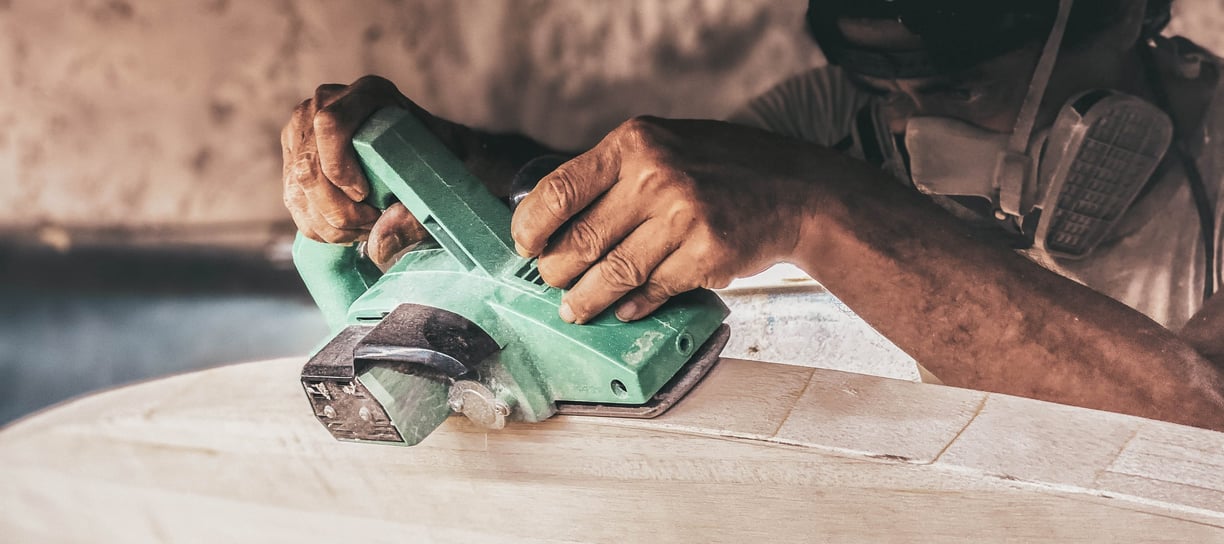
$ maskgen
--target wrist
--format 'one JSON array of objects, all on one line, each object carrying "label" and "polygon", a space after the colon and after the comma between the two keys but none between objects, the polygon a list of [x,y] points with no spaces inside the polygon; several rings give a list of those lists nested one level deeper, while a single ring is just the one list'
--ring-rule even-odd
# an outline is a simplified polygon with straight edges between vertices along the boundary
[{"label": "wrist", "polygon": [[849,157],[833,152],[813,155],[813,160],[807,162],[804,169],[805,177],[800,182],[802,198],[797,199],[800,204],[797,241],[787,260],[814,275],[815,270],[831,253],[833,244],[846,233],[846,202],[858,176],[859,164]]}]

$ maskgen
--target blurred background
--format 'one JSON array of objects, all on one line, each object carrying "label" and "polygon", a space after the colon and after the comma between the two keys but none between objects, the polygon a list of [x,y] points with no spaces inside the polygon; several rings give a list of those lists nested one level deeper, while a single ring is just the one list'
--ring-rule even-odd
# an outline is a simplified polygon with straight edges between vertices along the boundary
[{"label": "blurred background", "polygon": [[[559,148],[581,149],[629,116],[720,117],[793,72],[822,63],[821,55],[802,33],[803,0],[378,0],[322,1],[0,0],[0,355],[0,424],[71,395],[134,380],[228,363],[307,353],[327,331],[291,267],[287,250],[294,228],[281,204],[279,132],[293,107],[323,82],[349,82],[368,72],[388,76],[408,96],[438,115],[486,129],[522,131]],[[820,289],[750,289],[731,293],[741,307],[730,355],[774,360],[823,358],[823,367],[906,359]],[[1186,35],[1217,51],[1224,51],[1224,1],[1177,0],[1171,33]]]}]

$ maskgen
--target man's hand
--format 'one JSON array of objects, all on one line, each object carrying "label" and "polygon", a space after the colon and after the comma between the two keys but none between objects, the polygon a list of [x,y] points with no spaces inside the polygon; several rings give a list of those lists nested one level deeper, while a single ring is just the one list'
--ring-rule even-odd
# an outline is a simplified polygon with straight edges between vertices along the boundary
[{"label": "man's hand", "polygon": [[[540,255],[540,272],[551,285],[573,288],[563,297],[562,319],[582,324],[616,302],[620,319],[640,319],[675,294],[696,287],[721,287],[736,276],[751,273],[777,261],[791,261],[805,269],[887,337],[951,385],[1018,395],[1224,430],[1224,374],[1190,344],[1123,304],[1042,268],[996,242],[981,237],[934,204],[869,165],[816,146],[718,122],[635,119],[618,128],[596,147],[546,176],[515,212],[511,231],[522,255]],[[1218,322],[1204,323],[1205,334],[1218,333]]]},{"label": "man's hand", "polygon": [[547,175],[516,209],[511,230],[521,255],[538,256],[541,275],[550,285],[573,288],[564,296],[560,316],[568,322],[585,323],[619,300],[615,315],[622,320],[636,320],[652,312],[672,296],[699,287],[722,288],[736,277],[755,273],[777,262],[792,258],[807,217],[818,202],[817,185],[802,182],[804,170],[798,162],[809,153],[792,153],[795,142],[769,133],[720,122],[637,118],[622,124],[594,148]]},{"label": "man's hand", "polygon": [[362,202],[369,193],[369,185],[360,166],[351,142],[352,136],[370,115],[383,107],[396,106],[413,112],[448,146],[457,140],[455,133],[463,127],[434,117],[402,95],[390,81],[376,76],[366,76],[349,85],[328,84],[319,86],[314,95],[297,106],[282,133],[284,201],[300,231],[313,240],[334,243],[346,243],[368,239],[368,253],[375,264],[384,265],[400,250],[427,237],[427,232],[401,204],[397,203],[383,213]]}]

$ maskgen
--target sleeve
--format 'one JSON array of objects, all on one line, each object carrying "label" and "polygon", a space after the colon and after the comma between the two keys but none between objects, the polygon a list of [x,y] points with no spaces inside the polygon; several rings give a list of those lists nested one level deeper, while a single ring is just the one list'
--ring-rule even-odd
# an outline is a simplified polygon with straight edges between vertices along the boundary
[{"label": "sleeve", "polygon": [[839,145],[850,136],[855,116],[859,109],[868,103],[870,96],[856,89],[838,67],[824,66],[795,75],[783,81],[765,93],[751,100],[726,119],[734,123],[750,126],[832,147]]}]

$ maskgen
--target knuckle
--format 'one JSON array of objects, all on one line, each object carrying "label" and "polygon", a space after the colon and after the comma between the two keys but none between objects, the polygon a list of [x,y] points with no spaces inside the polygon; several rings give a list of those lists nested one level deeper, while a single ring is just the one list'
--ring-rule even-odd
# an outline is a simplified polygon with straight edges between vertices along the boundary
[{"label": "knuckle", "polygon": [[298,204],[297,196],[293,191],[286,189],[282,195],[282,200],[284,205],[295,217],[300,207]]},{"label": "knuckle", "polygon": [[313,97],[305,99],[297,104],[292,111],[294,121],[301,118],[306,117],[314,110],[315,99]]},{"label": "knuckle", "polygon": [[651,129],[647,126],[648,122],[641,117],[634,117],[618,126],[614,133],[616,142],[622,150],[640,151],[649,147],[649,138],[648,133]]},{"label": "knuckle", "polygon": [[291,119],[288,123],[285,124],[280,132],[280,142],[283,150],[289,150],[292,146],[292,136],[294,132],[295,120]]},{"label": "knuckle", "polygon": [[683,199],[672,199],[661,214],[667,228],[672,232],[680,234],[686,234],[691,233],[695,225],[698,221],[699,214],[691,202]]},{"label": "knuckle", "polygon": [[316,133],[321,136],[325,136],[333,134],[339,125],[339,116],[334,106],[328,106],[317,111],[314,116],[312,122],[313,127]]},{"label": "knuckle", "polygon": [[710,262],[719,252],[719,245],[705,236],[695,236],[689,241],[685,243],[686,249],[693,255],[700,257],[703,262]]},{"label": "knuckle", "polygon": [[311,216],[300,209],[296,210],[290,207],[290,214],[294,223],[300,232],[307,235],[308,238],[318,241],[322,241],[315,232],[314,225],[311,220]]},{"label": "knuckle", "polygon": [[283,195],[287,203],[290,196],[290,190],[298,186],[294,170],[294,159],[286,153],[281,171]]},{"label": "knuckle", "polygon": [[382,90],[395,88],[393,84],[387,79],[374,74],[366,74],[355,80],[350,86],[355,89],[378,89]]},{"label": "knuckle", "polygon": [[557,287],[564,287],[569,278],[564,278],[560,270],[561,264],[555,255],[542,255],[537,262],[537,268],[543,280],[549,285]]},{"label": "knuckle", "polygon": [[340,229],[329,226],[319,226],[314,230],[324,242],[335,244],[349,242],[354,238],[351,234]]},{"label": "knuckle", "polygon": [[675,200],[688,204],[695,201],[698,193],[697,188],[699,183],[695,176],[689,171],[682,168],[670,168],[669,171],[671,182],[670,187],[676,194]]},{"label": "knuckle", "polygon": [[667,189],[672,182],[655,161],[651,161],[643,164],[638,171],[637,184],[638,189],[642,194],[659,195]]},{"label": "knuckle", "polygon": [[316,231],[322,241],[331,244],[339,244],[345,241],[338,231],[334,230],[321,229]]},{"label": "knuckle", "polygon": [[599,229],[586,221],[578,221],[572,224],[569,235],[570,239],[580,260],[587,263],[593,263],[603,255],[605,247],[603,242],[604,238]]},{"label": "knuckle", "polygon": [[704,284],[710,289],[722,289],[727,288],[734,279],[733,276],[722,274],[711,276]]},{"label": "knuckle", "polygon": [[573,208],[578,201],[577,180],[570,170],[563,166],[555,171],[542,192],[542,202],[547,212],[558,218],[567,218],[572,214]]},{"label": "knuckle", "polygon": [[299,231],[307,238],[313,241],[318,242],[325,242],[325,240],[315,231],[308,226],[302,225],[304,224],[298,223]]},{"label": "knuckle", "polygon": [[332,83],[318,85],[315,90],[312,99],[316,107],[319,104],[325,103],[328,98],[336,94],[344,91],[346,87],[344,85]]},{"label": "knuckle", "polygon": [[363,115],[384,106],[393,105],[403,105],[402,96],[395,84],[385,78],[375,75],[366,75],[356,79],[349,88],[349,95],[354,96],[352,102],[363,105],[361,107],[370,110],[361,112],[349,112]]},{"label": "knuckle", "polygon": [[611,286],[623,291],[627,291],[643,284],[648,279],[644,268],[636,259],[623,253],[623,251],[613,251],[606,256],[600,267],[600,273],[603,280]]},{"label": "knuckle", "polygon": [[286,206],[292,208],[305,209],[306,198],[303,188],[299,185],[286,173],[285,184],[282,191],[282,196]]},{"label": "knuckle", "polygon": [[358,212],[355,206],[334,206],[321,211],[323,217],[326,222],[333,227],[341,229],[351,229],[361,226]]},{"label": "knuckle", "polygon": [[289,120],[283,128],[281,134],[281,138],[282,146],[288,148],[295,142],[299,143],[306,139],[306,135],[312,126],[312,119],[314,112],[314,99],[306,99],[297,105],[292,112]]},{"label": "knuckle", "polygon": [[312,153],[301,153],[295,158],[293,163],[289,166],[286,176],[286,183],[302,186],[305,186],[316,180],[318,173],[318,167],[315,155]]},{"label": "knuckle", "polygon": [[641,115],[631,118],[623,123],[618,127],[621,135],[633,140],[644,141],[648,141],[658,128],[659,118],[650,116]]},{"label": "knuckle", "polygon": [[660,118],[651,116],[637,116],[623,123],[617,129],[618,142],[623,149],[629,150],[645,159],[648,163],[657,164],[668,164],[671,156],[668,150],[668,144],[667,129],[664,125],[664,120]]},{"label": "knuckle", "polygon": [[678,293],[671,289],[669,282],[653,279],[642,289],[641,296],[648,304],[657,305],[664,303],[673,296]]},{"label": "knuckle", "polygon": [[317,96],[326,95],[336,91],[343,88],[343,85],[332,83],[325,83],[317,86],[313,95]]}]

